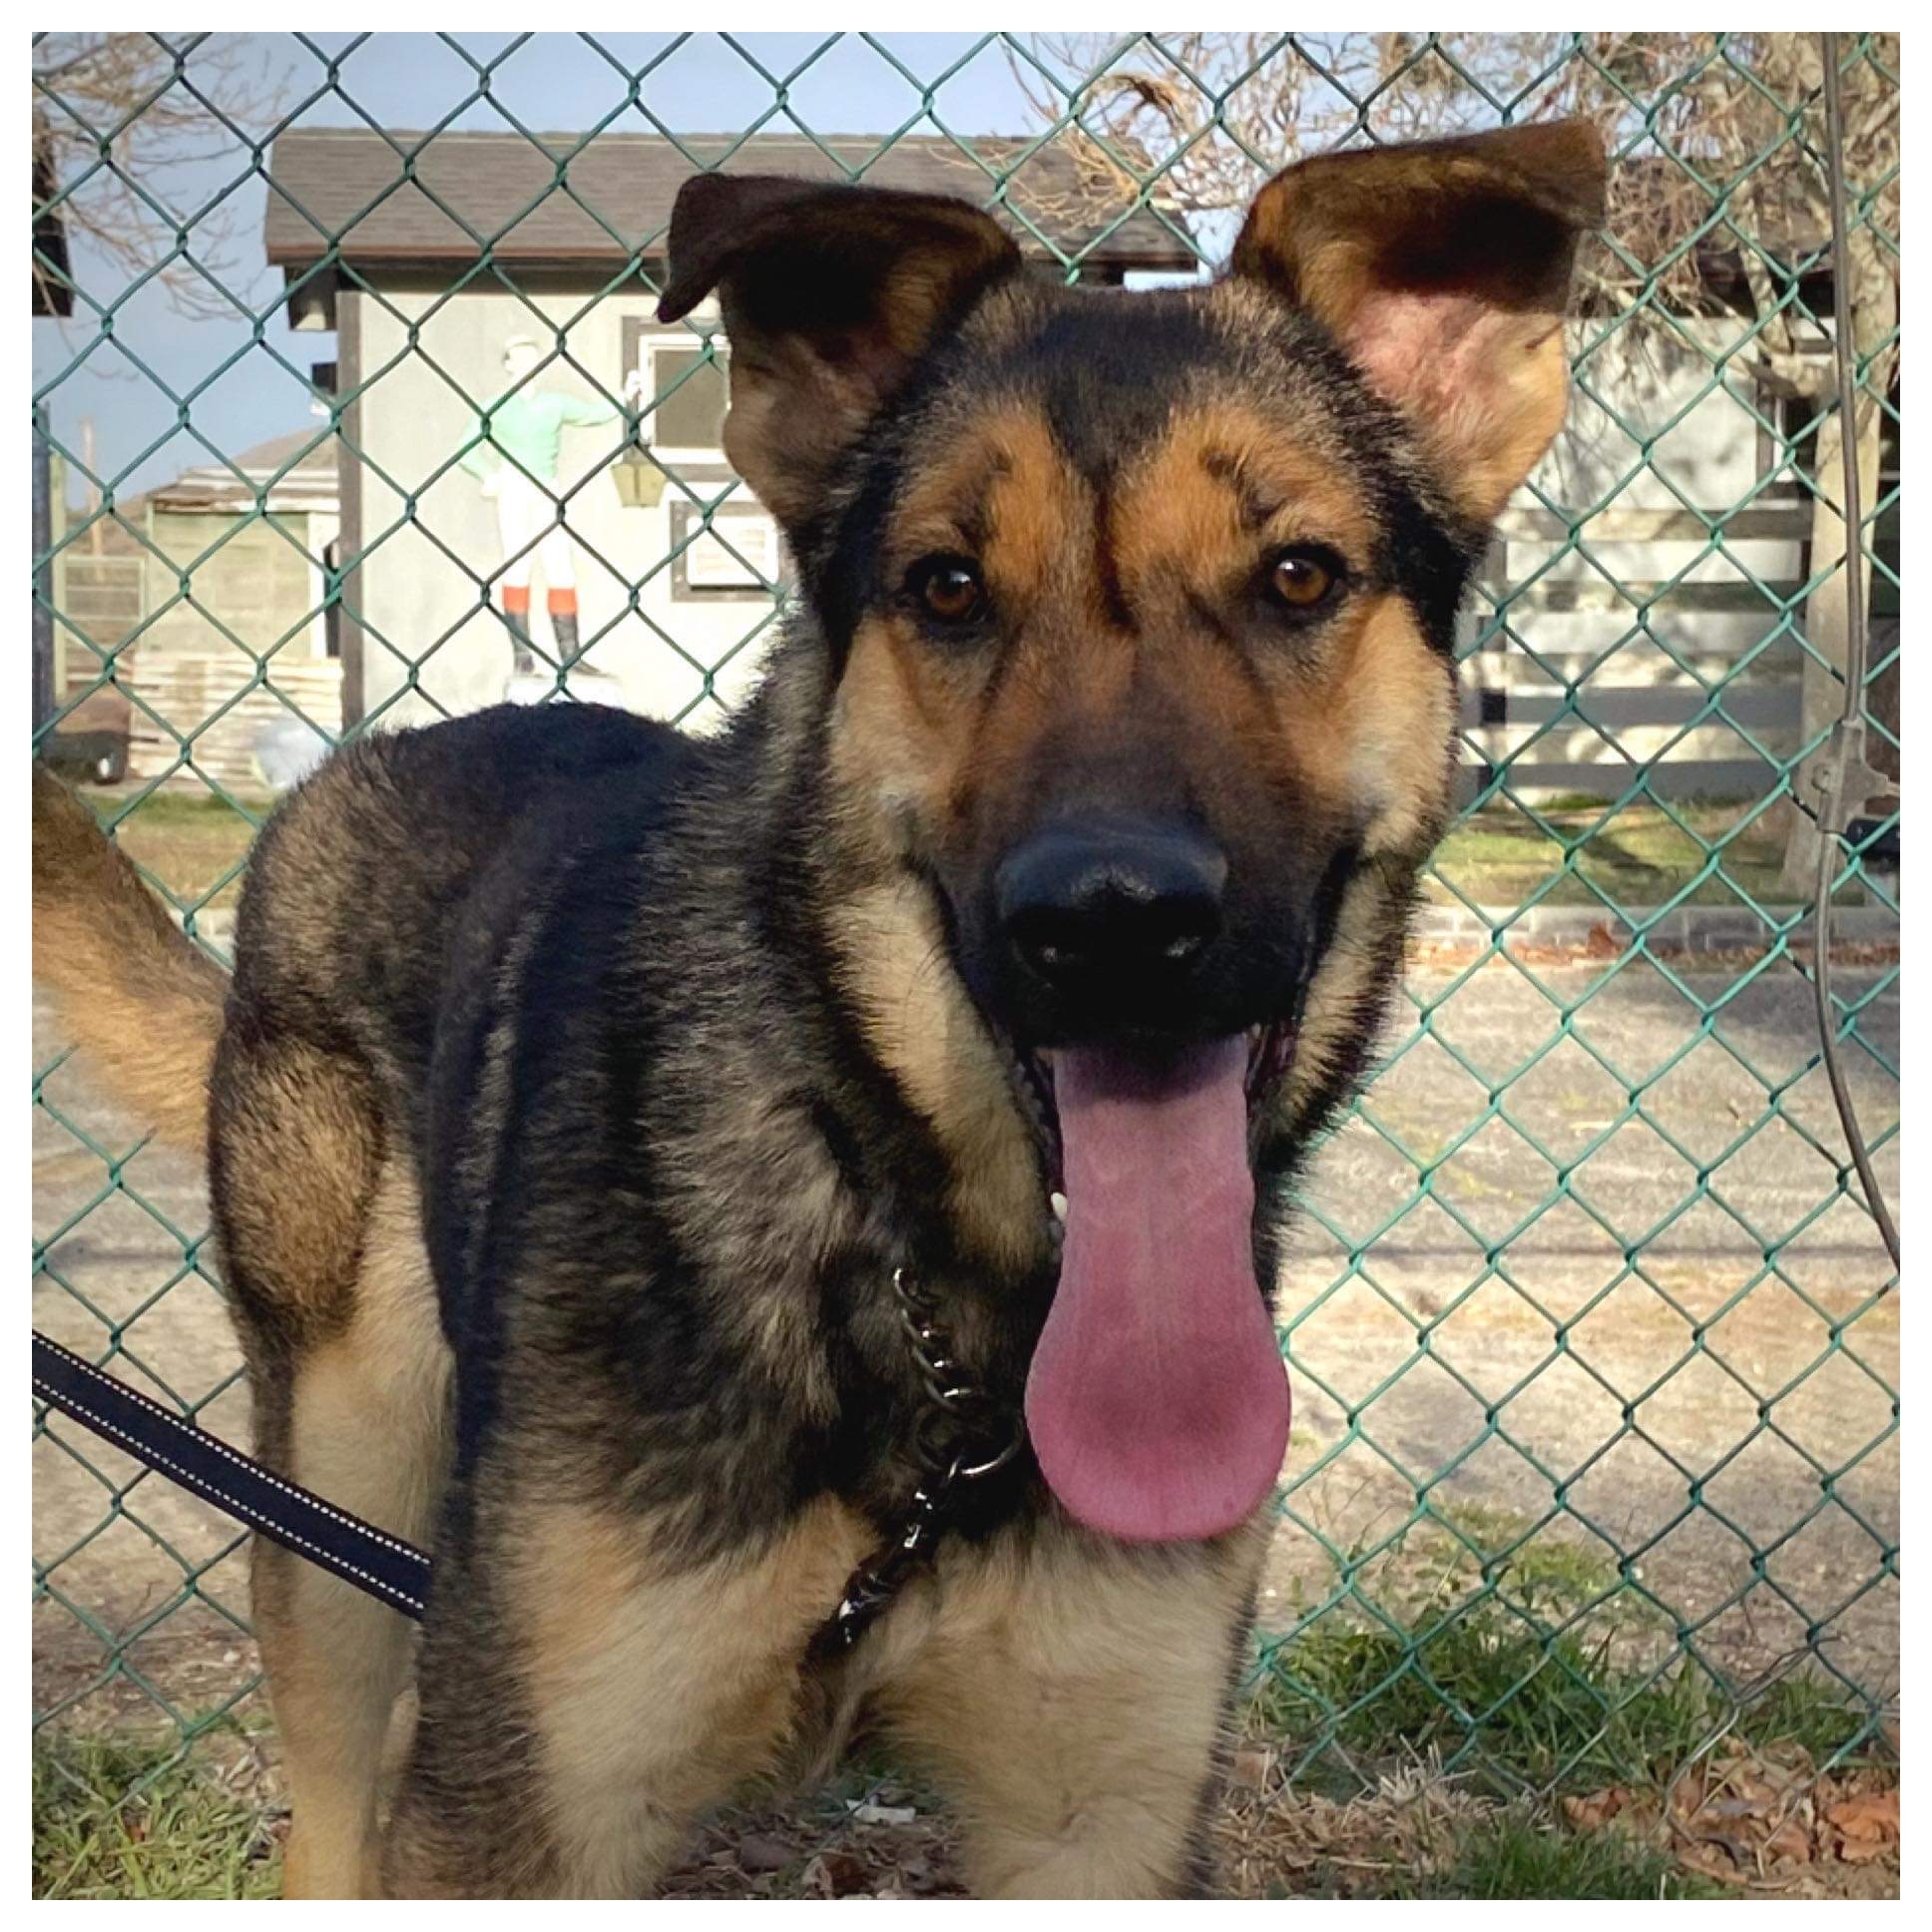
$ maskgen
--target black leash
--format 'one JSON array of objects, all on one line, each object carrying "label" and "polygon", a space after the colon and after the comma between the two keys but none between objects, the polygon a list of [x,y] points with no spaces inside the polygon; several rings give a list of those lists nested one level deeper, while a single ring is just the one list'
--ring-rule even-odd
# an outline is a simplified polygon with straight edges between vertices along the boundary
[{"label": "black leash", "polygon": [[33,1335],[33,1392],[44,1402],[99,1434],[196,1495],[286,1548],[415,1620],[422,1619],[430,1584],[431,1562],[422,1552],[279,1477],[209,1432],[183,1419],[36,1331]]},{"label": "black leash", "polygon": [[[36,1331],[32,1339],[34,1395],[248,1527],[414,1620],[423,1618],[432,1576],[429,1556],[299,1487]],[[892,1284],[929,1404],[915,1433],[915,1447],[926,1476],[897,1535],[859,1565],[807,1651],[819,1663],[847,1653],[893,1599],[912,1570],[927,1559],[944,1528],[957,1486],[989,1476],[1012,1461],[1024,1438],[1023,1424],[988,1400],[949,1357],[949,1345],[931,1302],[897,1269]]]}]

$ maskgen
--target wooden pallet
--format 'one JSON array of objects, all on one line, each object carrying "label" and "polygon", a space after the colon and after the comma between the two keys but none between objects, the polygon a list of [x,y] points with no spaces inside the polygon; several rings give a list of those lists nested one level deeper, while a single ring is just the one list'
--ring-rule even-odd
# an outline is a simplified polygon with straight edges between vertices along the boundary
[{"label": "wooden pallet", "polygon": [[143,652],[131,683],[136,699],[130,728],[130,771],[137,778],[154,778],[187,764],[204,776],[228,788],[258,794],[266,782],[255,752],[260,734],[267,726],[304,720],[333,736],[341,729],[341,668],[338,660],[278,655],[269,660],[260,683],[249,689],[253,669],[241,653]]}]

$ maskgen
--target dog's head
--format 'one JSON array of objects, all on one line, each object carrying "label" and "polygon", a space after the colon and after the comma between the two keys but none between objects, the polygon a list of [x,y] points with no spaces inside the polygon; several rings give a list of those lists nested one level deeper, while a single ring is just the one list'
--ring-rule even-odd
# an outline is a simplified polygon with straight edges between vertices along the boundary
[{"label": "dog's head", "polygon": [[1602,218],[1604,152],[1587,125],[1568,123],[1303,162],[1260,191],[1222,277],[1211,285],[1134,294],[1060,287],[1029,271],[1001,227],[961,201],[786,181],[710,177],[688,183],[674,214],[667,318],[718,288],[732,352],[728,455],[786,531],[831,669],[825,738],[835,798],[929,905],[972,1015],[1019,1071],[1014,1102],[1033,1115],[1048,1180],[1068,1197],[1065,1261],[1028,1394],[1041,1465],[1076,1515],[1128,1537],[1207,1534],[1237,1519],[1278,1471],[1287,1395],[1249,1244],[1254,1179],[1329,1103],[1392,967],[1389,936],[1450,805],[1454,617],[1489,524],[1554,436],[1565,408],[1564,312],[1578,233]]}]

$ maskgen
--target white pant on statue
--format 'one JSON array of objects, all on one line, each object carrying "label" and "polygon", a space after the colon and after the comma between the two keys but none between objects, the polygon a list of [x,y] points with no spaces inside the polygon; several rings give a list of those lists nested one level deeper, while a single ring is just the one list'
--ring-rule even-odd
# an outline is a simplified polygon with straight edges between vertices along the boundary
[{"label": "white pant on statue", "polygon": [[495,497],[502,558],[506,561],[497,581],[510,588],[527,589],[531,581],[533,557],[541,560],[547,589],[552,592],[575,589],[573,546],[569,534],[561,522],[558,502],[548,490],[507,464],[496,471],[484,488]]}]

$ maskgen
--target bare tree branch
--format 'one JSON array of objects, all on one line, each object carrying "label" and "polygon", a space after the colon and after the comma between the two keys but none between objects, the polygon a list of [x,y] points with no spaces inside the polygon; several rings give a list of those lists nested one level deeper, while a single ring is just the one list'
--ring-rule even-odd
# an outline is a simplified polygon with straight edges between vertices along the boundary
[{"label": "bare tree branch", "polygon": [[[247,169],[246,144],[259,138],[278,113],[279,91],[267,76],[260,51],[244,40],[121,33],[47,34],[33,48],[33,141],[52,174],[54,211],[77,248],[104,258],[123,286],[153,275],[183,314],[232,317],[235,305],[213,284],[244,271],[236,250],[242,210],[234,197],[209,210],[190,177],[195,169],[234,155],[239,175]],[[52,270],[36,258],[35,275],[45,286]]]},{"label": "bare tree branch", "polygon": [[[1076,147],[1144,157],[1142,169],[1097,165],[1090,178],[1105,201],[1131,199],[1155,180],[1185,210],[1202,213],[1241,209],[1268,175],[1303,155],[1364,141],[1428,138],[1512,120],[1583,114],[1599,123],[1617,156],[1605,241],[1589,249],[1581,270],[1598,306],[1633,310],[1637,336],[1650,321],[1702,308],[1727,288],[1738,302],[1764,293],[1821,250],[1828,232],[1818,54],[1812,36],[1632,33],[1594,34],[1148,34],[1122,46],[1091,35],[1034,35],[1012,66],[1038,119]],[[1845,77],[1848,177],[1871,206],[1851,248],[1898,274],[1898,36],[1878,35]],[[1041,81],[1041,67],[1067,77],[1064,94]]]}]

